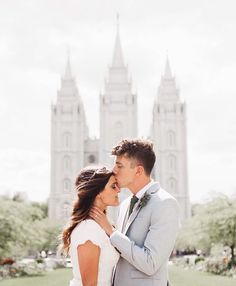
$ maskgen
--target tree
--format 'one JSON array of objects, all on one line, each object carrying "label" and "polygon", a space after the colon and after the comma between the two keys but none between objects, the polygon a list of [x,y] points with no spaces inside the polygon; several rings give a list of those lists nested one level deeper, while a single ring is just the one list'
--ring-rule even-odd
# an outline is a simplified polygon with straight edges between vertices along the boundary
[{"label": "tree", "polygon": [[235,260],[236,235],[236,199],[231,199],[227,197],[222,197],[209,204],[208,212],[212,215],[208,224],[208,230],[210,239],[213,243],[217,243],[221,242],[225,246],[230,247],[231,251],[231,259],[233,263]]},{"label": "tree", "polygon": [[2,198],[0,198],[0,202],[1,206],[0,211],[0,260],[7,257],[11,257],[15,259],[23,257],[29,253],[35,253],[46,248],[54,251],[54,247],[57,242],[57,237],[60,231],[58,223],[50,221],[48,218],[45,218],[45,212],[41,208],[41,207],[25,203]]},{"label": "tree", "polygon": [[41,209],[44,215],[44,218],[47,218],[48,216],[48,203],[46,202],[40,202],[42,203],[36,202],[32,202],[31,205],[40,209]]},{"label": "tree", "polygon": [[205,216],[205,207],[202,205],[197,205],[199,206],[195,206],[195,208],[194,215],[187,221],[186,221],[181,229],[176,242],[176,248],[179,250],[188,250],[192,251],[194,250],[201,249],[204,253],[208,254],[210,252],[211,246],[211,242],[209,238],[209,234],[206,228],[207,228],[207,223],[206,223],[209,218]]},{"label": "tree", "polygon": [[204,204],[195,206],[194,209],[194,216],[185,224],[180,233],[176,245],[177,249],[184,249],[188,248],[193,249],[201,249],[208,253],[213,243],[221,244],[224,246],[229,246],[231,249],[231,261],[234,262],[235,260],[236,234],[236,200],[223,195],[213,199],[209,202]]}]

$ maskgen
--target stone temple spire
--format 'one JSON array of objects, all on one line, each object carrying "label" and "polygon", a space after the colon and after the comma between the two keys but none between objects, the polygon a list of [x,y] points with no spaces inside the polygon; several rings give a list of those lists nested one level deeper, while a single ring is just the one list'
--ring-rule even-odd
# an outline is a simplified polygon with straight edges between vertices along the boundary
[{"label": "stone temple spire", "polygon": [[120,40],[119,31],[119,14],[117,14],[117,31],[115,45],[113,56],[112,67],[117,68],[124,67],[124,64],[123,53]]},{"label": "stone temple spire", "polygon": [[79,96],[75,78],[72,73],[71,65],[70,60],[70,52],[68,49],[67,56],[67,60],[64,74],[61,78],[61,87],[59,91],[58,92],[58,96],[62,97],[73,96],[77,97]]},{"label": "stone temple spire", "polygon": [[169,60],[168,56],[167,54],[166,63],[164,75],[165,78],[172,78],[172,76]]},{"label": "stone temple spire", "polygon": [[67,55],[68,53],[67,57],[66,70],[65,68],[64,80],[71,80],[73,78],[72,75],[71,69],[70,58],[70,50],[68,49]]}]

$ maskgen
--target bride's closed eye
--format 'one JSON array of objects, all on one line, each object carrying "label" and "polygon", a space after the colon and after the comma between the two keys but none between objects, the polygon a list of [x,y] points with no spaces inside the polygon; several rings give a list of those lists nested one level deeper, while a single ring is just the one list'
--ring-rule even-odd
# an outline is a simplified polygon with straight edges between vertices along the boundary
[{"label": "bride's closed eye", "polygon": [[115,189],[119,186],[115,183],[113,184],[112,184],[111,188],[114,189]]}]

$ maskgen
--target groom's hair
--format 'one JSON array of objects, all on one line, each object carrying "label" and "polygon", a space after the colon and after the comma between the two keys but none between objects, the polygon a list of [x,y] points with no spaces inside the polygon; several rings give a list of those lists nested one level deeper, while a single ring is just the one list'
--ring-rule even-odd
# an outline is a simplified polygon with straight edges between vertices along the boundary
[{"label": "groom's hair", "polygon": [[147,140],[141,139],[124,139],[119,143],[113,147],[111,154],[117,156],[125,156],[128,158],[136,160],[138,163],[142,165],[145,171],[146,175],[150,175],[152,170],[155,163],[156,157],[155,153],[153,149],[153,143]]}]

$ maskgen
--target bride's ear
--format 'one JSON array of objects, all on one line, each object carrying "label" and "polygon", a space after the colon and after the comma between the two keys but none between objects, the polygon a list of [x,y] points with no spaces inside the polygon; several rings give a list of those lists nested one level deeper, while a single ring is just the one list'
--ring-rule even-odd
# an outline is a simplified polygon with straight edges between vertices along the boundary
[{"label": "bride's ear", "polygon": [[97,195],[95,199],[97,198],[98,200],[102,200],[103,202],[103,197],[101,193],[97,194]]},{"label": "bride's ear", "polygon": [[95,199],[101,199],[101,193],[100,193],[96,195]]}]

